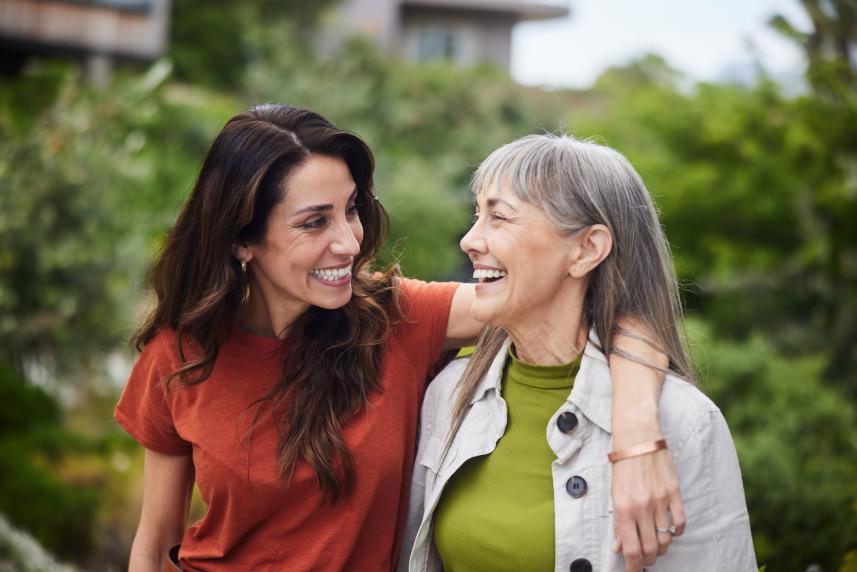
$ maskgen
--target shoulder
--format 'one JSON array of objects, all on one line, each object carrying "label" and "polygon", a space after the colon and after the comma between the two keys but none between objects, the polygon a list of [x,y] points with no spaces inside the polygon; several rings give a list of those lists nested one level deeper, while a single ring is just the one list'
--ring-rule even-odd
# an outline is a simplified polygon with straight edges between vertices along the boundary
[{"label": "shoulder", "polygon": [[149,340],[145,344],[140,353],[140,360],[145,358],[152,359],[179,358],[178,343],[178,336],[176,331],[168,328],[162,328]]},{"label": "shoulder", "polygon": [[668,375],[664,382],[659,403],[659,415],[664,435],[676,454],[685,454],[693,452],[718,434],[729,435],[729,430],[720,408],[696,386],[676,375]]},{"label": "shoulder", "polygon": [[470,360],[470,357],[460,357],[451,361],[430,383],[424,397],[421,417],[422,435],[439,434],[445,435],[450,424],[453,405],[455,401],[455,392],[459,382]]},{"label": "shoulder", "polygon": [[176,331],[170,328],[162,328],[145,344],[144,351],[158,351],[177,351],[178,335]]},{"label": "shoulder", "polygon": [[458,384],[470,360],[470,356],[454,358],[432,381],[426,393],[425,399],[432,399],[443,400],[451,396]]},{"label": "shoulder", "polygon": [[[179,350],[179,340],[177,332],[168,328],[162,328],[144,345],[135,365],[135,370],[142,369],[148,371],[156,370],[168,374],[182,367],[184,361]],[[185,358],[193,355],[194,350],[193,343],[183,339],[184,354]]]},{"label": "shoulder", "polygon": [[684,415],[698,415],[704,413],[720,412],[718,406],[695,385],[680,377],[673,374],[668,374],[664,381],[660,399],[660,407],[669,411],[671,416]]}]

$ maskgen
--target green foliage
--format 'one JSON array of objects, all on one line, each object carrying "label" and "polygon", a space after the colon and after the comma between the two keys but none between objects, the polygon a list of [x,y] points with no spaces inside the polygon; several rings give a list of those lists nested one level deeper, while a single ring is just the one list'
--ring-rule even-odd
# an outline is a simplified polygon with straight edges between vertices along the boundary
[{"label": "green foliage", "polygon": [[[120,295],[128,276],[128,260],[121,244],[133,214],[126,209],[126,196],[133,196],[148,173],[137,157],[140,140],[134,124],[124,113],[141,101],[144,94],[124,93],[125,110],[113,102],[99,101],[80,89],[77,79],[68,73],[57,88],[57,99],[16,137],[16,126],[4,120],[0,127],[0,288],[0,359],[21,366],[27,359],[62,360],[61,354],[85,356],[85,351],[95,345],[115,344],[121,337],[114,316],[120,315]],[[0,121],[16,116],[17,109],[6,109],[0,116]],[[82,330],[90,333],[85,340],[79,334]],[[33,78],[23,78],[25,84]]]},{"label": "green foliage", "polygon": [[[0,510],[62,555],[103,568],[124,564],[139,502],[141,457],[115,427],[104,429],[115,396],[103,393],[104,357],[127,340],[145,297],[141,285],[146,265],[174,219],[213,137],[228,117],[252,104],[273,101],[308,107],[366,138],[377,157],[376,188],[391,217],[391,236],[383,260],[400,259],[406,274],[425,278],[464,277],[465,259],[456,246],[470,215],[469,178],[474,167],[494,148],[524,134],[566,127],[578,136],[592,136],[624,152],[640,171],[659,206],[699,335],[693,336],[707,391],[725,410],[741,458],[758,556],[772,570],[801,570],[811,563],[854,571],[857,533],[857,413],[857,137],[853,64],[839,50],[853,40],[853,10],[849,2],[804,2],[815,26],[808,36],[797,32],[783,19],[774,20],[777,28],[802,43],[809,56],[811,93],[789,98],[767,79],[752,85],[691,84],[654,55],[604,73],[593,89],[580,92],[547,92],[515,85],[504,72],[489,68],[463,70],[444,64],[417,66],[385,57],[366,42],[354,41],[324,58],[313,54],[306,39],[323,10],[334,1],[264,0],[219,6],[194,0],[177,0],[173,19],[175,79],[167,62],[159,62],[143,74],[119,75],[105,92],[91,91],[68,66],[44,63],[0,85],[0,365],[0,424]],[[39,370],[79,398],[71,430],[54,398],[18,375]]]},{"label": "green foliage", "polygon": [[338,0],[246,0],[240,3],[222,2],[213,3],[209,0],[173,0],[169,57],[175,62],[177,77],[183,80],[217,87],[238,88],[241,84],[245,68],[251,58],[251,47],[245,42],[249,29],[275,22],[289,22],[294,24],[293,31],[301,31],[287,38],[287,43],[295,44],[294,39],[309,40],[315,24],[324,11]]},{"label": "green foliage", "polygon": [[838,391],[823,381],[824,360],[820,357],[784,357],[759,335],[741,343],[710,339],[701,323],[692,323],[695,358],[702,371],[704,389],[724,411],[738,448],[758,559],[778,571],[804,571],[812,563],[831,571],[840,564],[846,549],[853,549],[857,531],[857,421],[857,408]]},{"label": "green foliage", "polygon": [[786,37],[792,40],[804,50],[809,63],[806,74],[816,93],[826,98],[838,100],[854,99],[857,86],[857,68],[853,60],[852,49],[857,40],[857,5],[851,0],[800,0],[802,5],[811,22],[812,28],[808,33],[800,31],[782,15],[775,15],[770,22],[772,27]]},{"label": "green foliage", "polygon": [[16,433],[26,433],[40,426],[58,426],[61,416],[59,406],[55,400],[43,390],[28,383],[0,361],[0,436]]},{"label": "green foliage", "polygon": [[184,115],[197,104],[193,91],[178,91],[175,105],[167,103],[162,83],[169,73],[169,66],[161,62],[140,78],[118,79],[110,93],[91,92],[70,69],[59,75],[51,68],[48,75],[55,83],[55,99],[27,121],[17,119],[32,106],[7,94],[48,82],[40,68],[2,89],[0,116],[0,359],[22,370],[29,360],[59,370],[97,364],[106,349],[116,347],[128,338],[128,327],[133,320],[128,311],[139,297],[137,286],[149,255],[148,242],[169,224],[190,185],[198,163],[219,123],[235,109],[224,112],[215,97],[204,96],[206,111],[203,117]]},{"label": "green foliage", "polygon": [[0,363],[0,397],[4,406],[0,409],[0,488],[0,512],[6,515],[15,524],[28,530],[46,547],[63,557],[81,559],[90,553],[94,544],[95,517],[101,495],[95,487],[65,483],[55,472],[63,457],[85,449],[89,446],[87,442],[65,431],[61,425],[58,405],[45,391],[33,386]]}]

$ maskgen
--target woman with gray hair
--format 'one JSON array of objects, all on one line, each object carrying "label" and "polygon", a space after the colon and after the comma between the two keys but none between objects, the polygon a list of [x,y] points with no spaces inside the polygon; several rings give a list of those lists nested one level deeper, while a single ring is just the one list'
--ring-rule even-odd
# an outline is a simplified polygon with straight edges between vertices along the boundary
[{"label": "woman with gray hair", "polygon": [[[757,569],[738,460],[728,428],[720,410],[695,386],[693,370],[682,344],[680,299],[667,242],[646,187],[627,159],[611,148],[565,136],[531,135],[499,148],[482,163],[472,181],[477,207],[473,226],[460,243],[472,262],[478,283],[470,314],[487,325],[471,357],[454,360],[430,385],[422,408],[421,431],[403,559],[411,570],[483,570],[630,571],[655,562],[650,550],[642,562],[623,557],[616,542],[628,522],[615,522],[610,489],[611,475],[627,458],[651,454],[668,446],[677,470],[687,529],[657,561],[657,570],[742,572]],[[618,444],[611,434],[612,398],[607,356],[619,351],[612,343],[623,331],[616,322],[620,316],[633,317],[648,325],[659,343],[643,339],[670,357],[658,406],[662,438],[640,443]],[[653,523],[636,523],[642,545],[663,546],[677,530],[668,510],[655,510]]]}]

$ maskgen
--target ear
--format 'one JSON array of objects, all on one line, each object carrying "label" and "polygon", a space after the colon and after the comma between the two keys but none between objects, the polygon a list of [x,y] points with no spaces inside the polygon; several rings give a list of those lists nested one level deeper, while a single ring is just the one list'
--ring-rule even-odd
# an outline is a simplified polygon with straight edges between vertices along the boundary
[{"label": "ear", "polygon": [[577,237],[577,243],[578,249],[569,266],[569,274],[575,278],[582,278],[594,269],[610,254],[613,244],[612,234],[604,224],[595,224],[584,229]]},{"label": "ear", "polygon": [[249,263],[253,256],[253,252],[251,248],[247,245],[242,243],[232,243],[231,249],[233,256],[240,261],[243,260]]}]

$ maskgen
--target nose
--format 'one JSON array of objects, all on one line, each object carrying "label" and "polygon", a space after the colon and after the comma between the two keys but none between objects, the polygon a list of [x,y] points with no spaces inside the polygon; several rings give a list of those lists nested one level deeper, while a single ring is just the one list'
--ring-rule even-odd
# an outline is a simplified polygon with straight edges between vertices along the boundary
[{"label": "nose", "polygon": [[486,243],[479,229],[479,223],[477,220],[460,241],[460,247],[462,251],[469,255],[476,254],[484,254],[487,252]]},{"label": "nose", "polygon": [[360,251],[360,244],[362,237],[362,227],[356,228],[346,221],[338,225],[334,232],[336,233],[330,246],[331,253],[336,255],[357,256]]}]

